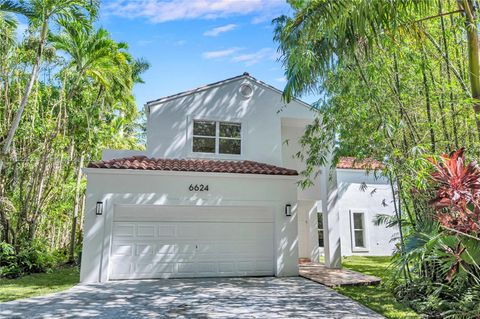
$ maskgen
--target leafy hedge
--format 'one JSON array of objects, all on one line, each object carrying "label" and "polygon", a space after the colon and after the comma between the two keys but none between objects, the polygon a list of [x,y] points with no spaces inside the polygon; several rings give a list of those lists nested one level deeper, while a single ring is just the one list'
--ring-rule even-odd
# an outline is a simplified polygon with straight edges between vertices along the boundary
[{"label": "leafy hedge", "polygon": [[67,260],[66,252],[61,250],[53,252],[49,251],[46,245],[38,241],[35,241],[28,245],[21,245],[16,248],[9,244],[4,242],[0,242],[0,277],[13,278],[19,277],[25,274],[51,271],[54,268]]}]

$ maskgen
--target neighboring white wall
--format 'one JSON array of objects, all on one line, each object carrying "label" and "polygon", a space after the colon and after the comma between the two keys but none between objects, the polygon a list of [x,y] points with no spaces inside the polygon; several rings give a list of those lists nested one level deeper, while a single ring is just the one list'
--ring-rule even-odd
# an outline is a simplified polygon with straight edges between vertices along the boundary
[{"label": "neighboring white wall", "polygon": [[[291,176],[278,176],[237,174],[148,171],[138,171],[107,169],[85,169],[88,179],[86,194],[84,233],[84,238],[81,269],[81,282],[102,282],[107,280],[112,226],[113,208],[115,204],[181,205],[232,206],[266,206],[275,210],[275,236],[274,240],[276,261],[276,275],[281,276],[298,276],[298,248],[297,233],[298,229],[297,216],[295,209],[291,217],[286,217],[284,210],[286,203],[296,207],[297,197],[296,178]],[[187,187],[191,184],[209,184],[209,192],[190,192]],[[102,216],[95,216],[95,203],[101,200],[104,204],[104,212]]]},{"label": "neighboring white wall", "polygon": [[102,151],[102,160],[106,161],[107,160],[115,159],[134,156],[141,155],[146,155],[146,151],[144,149],[143,151],[137,150],[119,150],[107,149]]},{"label": "neighboring white wall", "polygon": [[[242,123],[242,155],[206,155],[210,158],[241,160],[245,159],[277,165],[282,165],[282,145],[281,118],[305,119],[312,120],[315,114],[305,105],[295,100],[286,106],[282,99],[280,93],[246,78],[240,78],[234,81],[199,92],[167,101],[160,104],[151,105],[147,126],[147,152],[151,157],[168,158],[193,158],[202,156],[191,152],[192,123],[193,119],[202,119],[238,122]],[[253,89],[253,95],[249,98],[242,97],[240,91],[241,84],[250,84]]]},{"label": "neighboring white wall", "polygon": [[[378,256],[391,255],[395,247],[395,243],[390,240],[397,235],[398,228],[387,228],[383,225],[375,226],[373,221],[376,215],[381,214],[395,215],[394,204],[390,184],[387,178],[383,177],[376,178],[373,172],[367,175],[366,171],[362,170],[344,169],[337,169],[338,195],[338,200],[340,215],[341,243],[342,247],[342,255],[346,256],[353,255],[363,255]],[[366,251],[352,251],[352,238],[351,215],[352,210],[365,213],[365,219],[367,246]],[[367,189],[361,190],[362,183],[366,183]]]}]

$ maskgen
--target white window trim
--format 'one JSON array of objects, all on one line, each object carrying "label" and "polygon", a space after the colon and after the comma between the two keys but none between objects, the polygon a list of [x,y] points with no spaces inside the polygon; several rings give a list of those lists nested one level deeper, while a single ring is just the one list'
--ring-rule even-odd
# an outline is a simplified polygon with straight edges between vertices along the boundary
[{"label": "white window trim", "polygon": [[[350,209],[350,222],[351,238],[351,242],[352,252],[368,252],[369,250],[368,229],[366,220],[367,218],[367,211],[364,209]],[[356,213],[362,213],[363,215],[362,224],[363,222],[363,235],[364,243],[365,247],[356,247],[355,244],[355,234],[354,221],[353,214]]]},{"label": "white window trim", "polygon": [[317,228],[316,226],[317,232],[317,236],[318,236],[318,232],[320,231],[320,228],[318,228],[318,223],[319,215],[323,216],[322,217],[323,230],[322,228],[321,230],[323,233],[323,237],[324,245],[322,246],[319,245],[319,238],[317,237],[317,243],[318,247],[322,249],[325,247],[325,225],[324,220],[325,222],[325,216],[323,212],[317,212]]},{"label": "white window trim", "polygon": [[[243,160],[244,158],[245,137],[246,125],[241,119],[231,118],[206,117],[202,116],[188,116],[187,119],[187,158],[222,159]],[[215,122],[216,124],[215,149],[215,153],[211,153],[193,152],[193,129],[194,121],[208,121]],[[237,123],[241,125],[240,148],[240,154],[219,154],[219,122],[232,123]]]}]

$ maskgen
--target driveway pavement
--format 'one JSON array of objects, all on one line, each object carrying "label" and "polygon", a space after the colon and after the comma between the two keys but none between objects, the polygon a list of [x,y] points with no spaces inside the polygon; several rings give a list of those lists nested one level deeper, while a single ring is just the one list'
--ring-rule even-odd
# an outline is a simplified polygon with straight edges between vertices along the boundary
[{"label": "driveway pavement", "polygon": [[2,303],[0,303],[0,318],[111,318],[115,319],[130,318],[304,318],[384,318],[372,311],[324,286],[300,277],[282,278],[264,277],[266,278],[224,278],[124,281],[110,282],[103,284],[78,285],[67,291],[50,295]]}]

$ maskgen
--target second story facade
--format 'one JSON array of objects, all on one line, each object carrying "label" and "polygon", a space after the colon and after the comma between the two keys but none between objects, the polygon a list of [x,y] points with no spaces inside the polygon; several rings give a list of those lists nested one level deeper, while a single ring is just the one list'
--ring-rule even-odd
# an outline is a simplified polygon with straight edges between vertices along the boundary
[{"label": "second story facade", "polygon": [[282,166],[296,166],[284,156],[286,140],[295,138],[313,118],[314,114],[308,104],[295,100],[287,105],[283,102],[281,92],[274,88],[244,73],[243,75],[147,103],[146,110],[148,115],[147,130],[147,156],[158,158],[199,158],[229,160],[249,160]]}]

